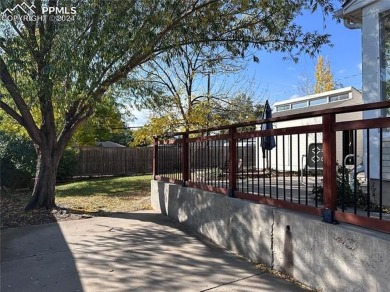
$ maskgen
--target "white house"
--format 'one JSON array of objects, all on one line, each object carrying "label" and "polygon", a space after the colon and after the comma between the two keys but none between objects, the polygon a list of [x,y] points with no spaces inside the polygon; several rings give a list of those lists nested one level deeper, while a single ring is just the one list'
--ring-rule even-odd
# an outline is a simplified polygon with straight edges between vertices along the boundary
[{"label": "white house", "polygon": [[[350,29],[361,29],[362,35],[362,59],[363,103],[370,103],[390,99],[390,0],[350,0],[345,2],[341,9],[337,12],[337,16],[344,20],[344,25]],[[383,136],[382,148],[383,156],[382,164],[383,186],[383,204],[390,207],[390,130],[384,129],[382,134]],[[370,165],[364,164],[366,172],[368,167],[370,167],[370,177],[374,180],[379,178],[379,131],[370,131]],[[385,110],[377,110],[375,111],[367,111],[363,114],[365,119],[384,116],[389,113]],[[365,134],[364,141],[364,153],[366,154],[367,138]],[[365,162],[367,162],[367,155],[365,155]]]},{"label": "white house", "polygon": [[[314,134],[308,134],[306,142],[306,134],[299,134],[299,148],[298,145],[298,135],[285,135],[283,144],[283,138],[279,136],[276,140],[278,147],[270,151],[270,163],[260,158],[259,167],[262,168],[264,163],[274,169],[283,170],[283,164],[286,171],[296,171],[306,169],[310,170],[315,168],[322,169],[322,134],[318,132],[317,136]],[[352,87],[347,87],[339,89],[312,95],[276,102],[273,106],[273,117],[316,111],[325,109],[355,105],[363,103],[361,92]],[[362,132],[346,131],[336,133],[337,160],[340,165],[348,155],[356,153],[362,160],[363,152],[363,137]],[[289,121],[272,123],[275,129],[317,124],[322,124],[322,117],[315,117]],[[362,112],[355,112],[337,116],[335,121],[345,121],[362,119]],[[351,163],[352,159],[347,158],[346,162]],[[261,149],[259,155],[262,156]],[[358,159],[357,163],[362,162]]]}]

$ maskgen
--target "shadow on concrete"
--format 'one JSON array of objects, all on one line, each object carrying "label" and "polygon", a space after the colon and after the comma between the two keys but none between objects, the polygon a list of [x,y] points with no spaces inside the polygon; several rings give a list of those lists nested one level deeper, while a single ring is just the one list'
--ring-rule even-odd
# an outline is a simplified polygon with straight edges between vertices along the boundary
[{"label": "shadow on concrete", "polygon": [[283,263],[282,270],[286,273],[290,275],[294,274],[293,273],[294,263],[294,254],[293,241],[291,229],[289,225],[288,226],[287,224],[284,238],[283,259]]},{"label": "shadow on concrete", "polygon": [[299,287],[259,270],[253,265],[220,248],[165,216],[151,212],[137,212],[135,213],[110,213],[103,217],[97,217],[83,220],[67,221],[39,226],[24,227],[5,230],[2,239],[2,282],[1,291],[172,291],[265,291],[301,291]]},{"label": "shadow on concrete", "polygon": [[1,230],[1,292],[12,291],[83,291],[75,260],[62,231],[58,223],[12,228]]},{"label": "shadow on concrete", "polygon": [[[189,188],[166,184],[165,202],[164,211],[172,218],[182,224],[190,226],[222,246],[255,262],[261,263],[283,272],[308,285],[324,291],[341,291],[353,289],[355,291],[367,291],[379,286],[384,291],[389,291],[388,270],[385,259],[387,255],[389,235],[345,224],[335,225],[325,223],[318,217],[272,207]],[[159,193],[160,203],[164,202],[163,197]],[[165,189],[160,185],[158,189],[160,192]]]}]

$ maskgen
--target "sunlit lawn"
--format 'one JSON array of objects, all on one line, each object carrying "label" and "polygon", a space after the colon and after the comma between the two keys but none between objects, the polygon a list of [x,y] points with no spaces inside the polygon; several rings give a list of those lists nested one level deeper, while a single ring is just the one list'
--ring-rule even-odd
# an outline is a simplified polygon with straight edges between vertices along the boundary
[{"label": "sunlit lawn", "polygon": [[105,215],[115,212],[130,212],[140,210],[150,209],[150,185],[151,175],[146,175],[142,176],[122,177],[114,178],[88,179],[80,181],[58,185],[56,189],[56,203],[61,209],[51,211],[44,209],[34,210],[30,212],[24,212],[24,207],[30,199],[31,191],[21,190],[12,192],[10,191],[0,191],[0,229],[5,228],[54,222],[61,220],[73,220],[72,214]]},{"label": "sunlit lawn", "polygon": [[61,207],[88,212],[97,212],[101,211],[108,212],[127,212],[145,209],[150,209],[150,181],[152,177],[149,175],[142,176],[90,179],[56,186],[56,203]]}]

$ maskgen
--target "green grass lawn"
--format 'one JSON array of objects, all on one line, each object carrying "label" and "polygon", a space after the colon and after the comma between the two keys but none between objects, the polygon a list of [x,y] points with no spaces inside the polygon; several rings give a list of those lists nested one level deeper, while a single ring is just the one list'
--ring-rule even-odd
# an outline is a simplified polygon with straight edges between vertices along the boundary
[{"label": "green grass lawn", "polygon": [[0,196],[0,213],[1,217],[0,224],[1,229],[5,228],[54,222],[64,220],[68,220],[77,219],[77,214],[96,215],[104,215],[109,216],[110,213],[123,212],[130,212],[140,210],[150,209],[150,185],[151,175],[111,178],[88,179],[81,181],[61,184],[56,187],[56,204],[61,209],[50,211],[44,209],[36,210],[29,212],[24,212],[24,207],[30,199],[31,191],[1,191]]},{"label": "green grass lawn", "polygon": [[127,212],[144,209],[150,209],[149,196],[150,198],[150,185],[151,175],[146,175],[142,176],[91,179],[59,185],[56,188],[56,203],[61,207],[88,212],[97,212],[101,211],[110,212]]}]

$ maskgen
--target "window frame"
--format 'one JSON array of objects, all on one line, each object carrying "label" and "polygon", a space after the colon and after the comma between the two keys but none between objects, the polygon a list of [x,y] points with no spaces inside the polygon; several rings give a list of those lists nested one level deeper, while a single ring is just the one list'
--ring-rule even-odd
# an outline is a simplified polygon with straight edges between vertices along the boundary
[{"label": "window frame", "polygon": [[[386,100],[390,100],[390,10],[386,10],[386,11],[379,13],[379,39],[380,61],[380,99],[384,101]],[[390,113],[386,113],[387,109],[382,109],[382,116],[389,116]],[[385,94],[388,90],[389,94]]]}]

